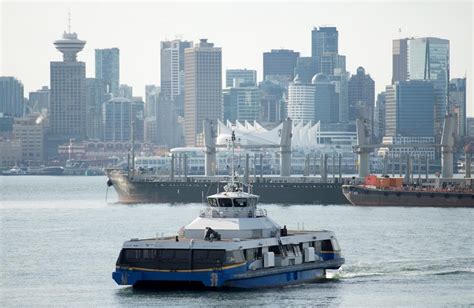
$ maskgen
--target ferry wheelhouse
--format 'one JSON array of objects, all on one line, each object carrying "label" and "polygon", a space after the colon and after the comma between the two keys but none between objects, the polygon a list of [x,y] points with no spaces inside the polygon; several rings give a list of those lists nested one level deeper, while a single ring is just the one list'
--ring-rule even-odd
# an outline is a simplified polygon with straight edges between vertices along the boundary
[{"label": "ferry wheelhouse", "polygon": [[267,216],[266,210],[257,207],[258,196],[244,191],[241,185],[233,181],[227,185],[224,191],[207,197],[207,207],[201,211],[199,216],[185,227],[175,236],[163,238],[135,239],[125,242],[116,263],[116,269],[112,276],[119,285],[130,285],[137,286],[149,284],[167,286],[188,285],[217,288],[225,287],[246,288],[281,286],[312,281],[324,278],[328,269],[338,270],[344,262],[336,237],[332,231],[291,231],[281,226]]}]

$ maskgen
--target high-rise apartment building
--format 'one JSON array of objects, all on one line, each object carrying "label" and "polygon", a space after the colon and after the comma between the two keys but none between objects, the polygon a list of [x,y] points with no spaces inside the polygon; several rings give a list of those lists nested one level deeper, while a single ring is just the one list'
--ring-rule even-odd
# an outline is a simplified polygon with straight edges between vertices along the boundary
[{"label": "high-rise apartment building", "polygon": [[293,80],[294,76],[294,72],[300,53],[292,50],[280,49],[274,49],[269,52],[264,52],[263,57],[263,74],[264,80],[271,79],[275,77],[279,78],[280,77],[285,79],[289,81]]},{"label": "high-rise apartment building", "polygon": [[111,48],[107,49],[95,49],[95,78],[103,80],[105,84],[107,93],[111,93],[115,97],[119,96],[120,73],[120,52],[118,48]]},{"label": "high-rise apartment building", "polygon": [[13,77],[0,77],[0,113],[8,114],[14,117],[22,117],[24,112],[24,90],[23,85],[20,81]]},{"label": "high-rise apartment building", "polygon": [[61,40],[57,40],[53,43],[59,51],[63,53],[63,61],[55,61],[50,63],[50,84],[51,88],[50,93],[50,107],[49,114],[50,134],[52,138],[56,140],[55,149],[59,143],[68,142],[72,138],[79,140],[86,138],[86,91],[85,93],[86,82],[85,71],[86,67],[84,62],[77,61],[77,55],[83,48],[86,42],[78,39],[77,33],[65,32]]},{"label": "high-rise apartment building", "polygon": [[203,139],[203,121],[207,119],[216,122],[223,117],[222,102],[222,53],[221,48],[216,47],[205,39],[201,39],[200,42],[193,47],[185,49],[185,72],[184,89],[185,93],[184,104],[185,138],[185,142],[186,146],[195,146],[202,145]]},{"label": "high-rise apartment building", "polygon": [[288,116],[296,123],[300,123],[305,124],[311,121],[315,121],[315,88],[314,84],[308,83],[302,83],[300,79],[296,76],[294,80],[288,87],[288,99],[287,112]]},{"label": "high-rise apartment building", "polygon": [[184,72],[185,68],[184,53],[185,49],[192,47],[192,42],[179,40],[175,40],[171,41],[162,41],[160,54],[161,64],[161,93],[164,98],[171,101],[176,100],[178,96],[182,96],[184,87]]},{"label": "high-rise apartment building", "polygon": [[256,86],[257,80],[256,74],[257,74],[256,70],[240,69],[227,69],[226,72],[226,88],[234,87],[238,87],[242,84],[245,84],[247,86]]},{"label": "high-rise apartment building", "polygon": [[408,81],[401,81],[386,87],[385,96],[385,136],[396,137],[396,136],[409,137],[434,137],[435,88],[433,82],[424,80],[410,80]]}]

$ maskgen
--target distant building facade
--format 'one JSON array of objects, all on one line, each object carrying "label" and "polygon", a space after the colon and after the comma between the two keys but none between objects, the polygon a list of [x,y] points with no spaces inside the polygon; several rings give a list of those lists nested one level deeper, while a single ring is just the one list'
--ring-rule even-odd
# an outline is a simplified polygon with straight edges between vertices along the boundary
[{"label": "distant building facade", "polygon": [[226,72],[226,88],[234,87],[238,87],[242,84],[245,84],[247,86],[256,86],[257,82],[257,74],[256,70],[240,69],[227,69]]},{"label": "distant building facade", "polygon": [[37,113],[35,114],[31,114],[26,117],[22,118],[16,118],[13,125],[13,135],[15,139],[20,141],[21,145],[22,155],[22,161],[26,162],[29,161],[43,161],[44,159],[45,127],[41,114]]},{"label": "distant building facade", "polygon": [[268,80],[265,80],[259,83],[260,95],[260,110],[259,121],[266,124],[272,124],[274,125],[280,123],[286,116],[286,93],[285,89],[278,84]]},{"label": "distant building facade", "polygon": [[295,76],[298,76],[300,81],[303,83],[310,83],[314,75],[316,75],[318,71],[317,70],[317,62],[315,58],[311,57],[298,57],[297,60],[295,71]]},{"label": "distant building facade", "polygon": [[400,136],[405,137],[433,137],[434,135],[435,91],[433,82],[421,80],[411,80],[409,81],[401,81],[386,87],[385,102],[385,136],[392,137]]},{"label": "distant building facade", "polygon": [[458,135],[462,137],[466,135],[466,123],[467,105],[466,78],[455,78],[451,80],[449,86],[449,113],[456,115],[457,129]]},{"label": "distant building facade", "polygon": [[23,85],[20,81],[13,77],[0,77],[0,113],[8,114],[14,117],[22,117],[24,113],[24,90]]},{"label": "distant building facade", "polygon": [[107,100],[111,99],[112,93],[107,93],[108,84],[101,79],[93,78],[86,78],[86,97],[87,119],[87,138],[90,140],[102,140],[103,136],[102,104]]},{"label": "distant building facade", "polygon": [[377,142],[381,141],[385,134],[385,114],[386,96],[386,92],[382,92],[378,94],[374,111],[374,136]]},{"label": "distant building facade", "polygon": [[104,141],[109,142],[130,142],[132,139],[132,124],[134,121],[134,136],[136,141],[139,142],[144,140],[144,122],[143,118],[144,112],[144,102],[136,102],[123,98],[115,98],[108,101],[103,104],[103,123]]},{"label": "distant building facade", "polygon": [[349,118],[350,121],[353,121],[360,117],[367,119],[371,123],[370,128],[370,132],[373,133],[373,119],[375,99],[375,85],[374,80],[369,76],[371,75],[365,73],[365,69],[362,67],[357,67],[357,73],[350,78],[348,85]]},{"label": "distant building facade", "polygon": [[184,104],[185,138],[185,142],[186,146],[195,146],[202,145],[203,139],[202,133],[204,120],[208,119],[217,123],[217,120],[222,119],[223,114],[222,105],[222,53],[221,48],[216,47],[205,39],[201,39],[200,42],[193,47],[185,49],[185,74],[184,89],[185,93]]},{"label": "distant building facade", "polygon": [[308,83],[303,83],[296,76],[295,79],[288,87],[288,101],[287,112],[289,117],[294,121],[299,123],[306,124],[315,120],[315,88],[314,84]]},{"label": "distant building facade", "polygon": [[338,98],[336,94],[335,85],[331,83],[327,75],[320,73],[313,77],[312,83],[315,88],[314,101],[314,122],[327,123],[335,123],[339,121],[339,105]]},{"label": "distant building facade", "polygon": [[232,122],[239,121],[256,121],[259,119],[260,107],[260,89],[255,86],[246,86],[240,87],[232,87],[223,90],[224,121],[228,120]]},{"label": "distant building facade", "polygon": [[49,109],[50,97],[50,91],[48,87],[49,86],[43,86],[42,88],[36,91],[32,92],[29,93],[29,104],[33,109],[35,111],[39,112],[43,110],[44,109]]},{"label": "distant building facade", "polygon": [[279,76],[289,81],[293,80],[294,76],[294,72],[300,53],[292,50],[282,49],[274,49],[269,52],[264,52],[263,57],[263,74],[264,80],[271,79]]},{"label": "distant building facade", "polygon": [[110,93],[115,97],[119,96],[120,73],[120,52],[118,48],[110,48],[106,49],[95,49],[95,78],[103,80],[106,88],[106,93]]},{"label": "distant building facade", "polygon": [[18,140],[9,140],[11,139],[4,140],[0,139],[0,166],[5,168],[12,167],[20,163],[22,159],[22,151],[21,142]]},{"label": "distant building facade", "polygon": [[398,81],[404,81],[408,80],[408,53],[407,46],[408,38],[402,39],[396,39],[392,41],[392,84]]},{"label": "distant building facade", "polygon": [[119,92],[118,97],[120,97],[132,100],[133,98],[133,87],[126,84],[121,84],[119,87]]}]

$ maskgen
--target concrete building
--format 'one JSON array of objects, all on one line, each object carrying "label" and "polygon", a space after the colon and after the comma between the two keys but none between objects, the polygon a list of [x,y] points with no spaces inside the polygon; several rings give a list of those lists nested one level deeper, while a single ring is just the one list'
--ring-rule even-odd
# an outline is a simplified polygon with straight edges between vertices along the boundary
[{"label": "concrete building", "polygon": [[12,137],[13,125],[14,119],[11,115],[7,115],[2,113],[0,113],[0,139],[11,139]]},{"label": "concrete building", "polygon": [[264,80],[276,78],[278,79],[279,77],[283,78],[288,81],[294,80],[294,72],[300,53],[292,50],[282,49],[274,49],[269,52],[263,52],[263,78]]},{"label": "concrete building", "polygon": [[467,99],[466,90],[466,78],[455,78],[451,80],[449,86],[449,106],[448,111],[456,116],[456,124],[457,128],[456,131],[459,136],[462,137],[466,136],[466,103]]},{"label": "concrete building", "polygon": [[416,38],[408,39],[407,46],[408,80],[428,80],[432,81],[437,92],[436,96],[435,111],[435,131],[437,140],[440,140],[444,118],[447,111],[448,99],[449,72],[450,58],[450,53],[449,40],[431,37],[426,37],[422,38]]},{"label": "concrete building", "polygon": [[119,96],[120,73],[120,52],[118,48],[111,48],[107,49],[95,49],[95,78],[103,80],[106,88],[106,93],[110,93],[115,97]]},{"label": "concrete building", "polygon": [[125,98],[115,98],[108,101],[103,104],[103,121],[104,125],[103,129],[104,135],[104,141],[109,142],[130,142],[132,139],[132,122],[135,122],[134,130],[135,136],[135,140],[138,142],[144,140],[144,102],[135,102]]},{"label": "concrete building", "polygon": [[435,91],[433,82],[422,80],[411,80],[409,81],[401,81],[386,87],[385,102],[385,136],[392,137],[400,136],[405,137],[433,137],[434,133]]},{"label": "concrete building", "polygon": [[365,69],[362,67],[357,67],[357,73],[350,78],[348,85],[349,118],[350,121],[354,121],[358,118],[362,117],[366,119],[371,123],[370,128],[370,133],[373,133],[373,119],[375,100],[375,85],[374,80],[369,76],[371,75],[365,73]]},{"label": "concrete building", "polygon": [[102,140],[103,136],[102,104],[106,101],[111,99],[112,93],[107,93],[108,84],[101,79],[93,78],[86,78],[86,98],[87,120],[87,138],[90,140]]},{"label": "concrete building", "polygon": [[21,142],[18,140],[11,140],[7,139],[5,140],[0,139],[0,167],[5,168],[13,167],[21,162],[22,158],[22,151]]},{"label": "concrete building", "polygon": [[408,61],[407,46],[408,38],[402,39],[396,39],[392,41],[392,84],[398,81],[404,81],[408,80]]},{"label": "concrete building", "polygon": [[16,118],[13,125],[13,135],[15,140],[19,140],[21,144],[22,160],[23,162],[34,161],[44,161],[45,127],[43,120],[42,122],[43,115],[36,113],[23,118]]},{"label": "concrete building", "polygon": [[20,81],[13,77],[0,77],[0,113],[8,114],[14,117],[22,117],[24,113],[24,90],[23,85]]},{"label": "concrete building", "polygon": [[186,146],[198,146],[202,145],[203,139],[203,120],[208,119],[216,122],[223,117],[222,98],[222,53],[221,48],[215,47],[213,43],[209,43],[206,39],[201,39],[200,42],[193,47],[185,49],[185,88],[184,110],[185,132],[185,142]]},{"label": "concrete building", "polygon": [[[395,147],[390,149],[382,146],[378,151],[378,156],[383,156],[387,155],[396,159],[404,160],[407,155],[411,156],[414,159],[424,159],[427,157],[432,160],[436,158],[436,152],[434,147],[423,147],[419,146],[413,147]],[[393,137],[383,137],[382,145],[390,145],[395,144],[399,145],[406,144],[431,144],[435,143],[435,137],[405,137],[399,136]],[[405,161],[401,162],[405,164]]]},{"label": "concrete building", "polygon": [[54,41],[55,46],[63,55],[63,61],[55,61],[50,63],[50,69],[51,75],[50,84],[51,88],[50,93],[50,105],[49,114],[50,134],[52,142],[51,146],[55,153],[58,144],[68,142],[72,138],[80,141],[86,137],[86,91],[85,93],[86,81],[85,72],[86,66],[84,62],[77,61],[77,55],[83,48],[86,42],[78,39],[77,33],[64,32],[62,39]]},{"label": "concrete building", "polygon": [[241,84],[245,84],[247,86],[256,86],[257,82],[257,74],[256,70],[240,69],[227,69],[226,72],[226,88],[237,87],[239,87]]},{"label": "concrete building", "polygon": [[44,109],[49,109],[50,97],[50,91],[48,87],[49,86],[43,86],[42,88],[36,91],[32,92],[29,93],[29,105],[33,110],[33,112],[40,112]]}]

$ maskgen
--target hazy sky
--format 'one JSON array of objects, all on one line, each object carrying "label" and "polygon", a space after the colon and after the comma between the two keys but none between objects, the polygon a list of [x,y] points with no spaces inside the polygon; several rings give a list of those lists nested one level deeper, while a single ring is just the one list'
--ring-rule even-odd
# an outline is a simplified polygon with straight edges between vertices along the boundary
[{"label": "hazy sky", "polygon": [[160,75],[159,50],[161,40],[179,38],[190,40],[207,39],[223,49],[223,70],[230,68],[245,68],[258,70],[258,80],[262,78],[263,52],[279,48],[293,49],[300,52],[303,57],[311,54],[311,31],[314,26],[333,25],[339,29],[339,51],[347,57],[347,69],[353,74],[358,66],[363,66],[375,81],[377,94],[390,82],[392,67],[392,39],[409,36],[434,36],[449,39],[451,50],[451,77],[468,77],[468,113],[474,117],[474,104],[472,100],[473,77],[473,5],[471,1],[421,2],[385,2],[277,2],[273,1],[257,2],[115,2],[111,1],[81,2],[7,2],[0,0],[1,34],[0,75],[17,77],[25,85],[25,94],[49,83],[49,62],[62,59],[62,55],[53,47],[53,41],[60,38],[67,25],[67,15],[70,8],[72,17],[72,31],[88,42],[78,58],[86,63],[87,77],[94,77],[94,48],[120,47],[121,67],[121,82],[134,86],[134,95],[143,95],[145,84],[159,84]]}]

